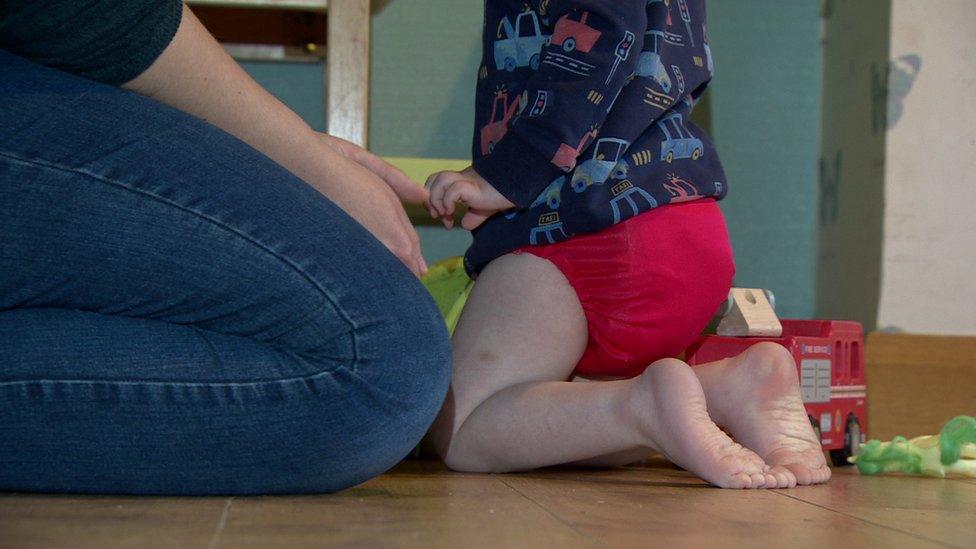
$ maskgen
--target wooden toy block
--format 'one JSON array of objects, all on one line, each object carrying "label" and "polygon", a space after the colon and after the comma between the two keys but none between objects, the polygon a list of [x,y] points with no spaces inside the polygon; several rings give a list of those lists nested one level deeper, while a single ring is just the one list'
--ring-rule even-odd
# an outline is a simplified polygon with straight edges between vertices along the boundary
[{"label": "wooden toy block", "polygon": [[763,290],[746,288],[731,288],[729,295],[729,309],[719,323],[716,330],[717,334],[722,336],[743,337],[779,337],[783,330],[782,326]]}]

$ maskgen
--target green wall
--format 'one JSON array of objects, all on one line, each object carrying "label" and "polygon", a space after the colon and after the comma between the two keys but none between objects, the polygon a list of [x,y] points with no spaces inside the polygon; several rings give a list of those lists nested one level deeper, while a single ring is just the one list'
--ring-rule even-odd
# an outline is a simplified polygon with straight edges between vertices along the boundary
[{"label": "green wall", "polygon": [[881,288],[885,184],[887,77],[891,4],[886,0],[862,0],[858,2],[831,1],[825,2],[823,123],[822,127],[818,253],[816,279],[817,315],[829,318],[853,318],[861,321],[867,331],[876,327]]},{"label": "green wall", "polygon": [[[820,2],[779,2],[772,0],[713,0],[709,5],[709,28],[717,75],[707,96],[710,128],[730,179],[730,195],[722,204],[728,219],[738,264],[737,285],[770,288],[776,293],[780,315],[788,317],[810,317],[815,309],[816,209],[821,87]],[[396,0],[374,4],[372,40],[370,147],[381,155],[469,158],[473,119],[473,91],[479,58],[482,1]],[[270,67],[249,63],[248,70],[311,121],[321,125],[321,71],[319,67]],[[470,238],[464,233],[422,229],[426,255],[431,259],[462,253]]]},{"label": "green wall", "polygon": [[324,67],[322,63],[246,62],[241,63],[250,75],[283,102],[292,108],[310,125],[319,132],[325,129],[324,107]]},{"label": "green wall", "polygon": [[816,250],[816,215],[822,58],[820,43],[820,1],[782,2],[771,0],[720,0],[709,3],[709,28],[716,73],[709,92],[712,135],[728,175],[730,194],[721,204],[728,220],[737,262],[736,286],[770,288],[776,295],[778,313],[785,317],[811,317],[815,308],[814,281]]},{"label": "green wall", "polygon": [[481,26],[483,12],[481,0],[426,0],[422,2],[407,0],[392,0],[372,15],[372,40],[370,145],[373,150],[388,156],[414,156],[444,158],[470,158],[474,102],[473,96],[480,55]]}]

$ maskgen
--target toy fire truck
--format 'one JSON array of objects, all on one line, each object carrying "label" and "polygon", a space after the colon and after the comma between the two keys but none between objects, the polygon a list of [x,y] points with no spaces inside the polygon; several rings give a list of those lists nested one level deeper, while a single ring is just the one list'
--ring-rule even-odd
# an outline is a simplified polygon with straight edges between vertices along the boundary
[{"label": "toy fire truck", "polygon": [[[829,450],[833,465],[848,465],[847,458],[855,454],[866,439],[867,423],[866,387],[863,328],[859,322],[830,320],[778,320],[772,312],[771,294],[762,291],[734,288],[720,316],[724,317],[715,334],[704,335],[686,351],[686,361],[692,365],[706,363],[738,355],[752,344],[765,341],[778,343],[790,351],[797,365],[803,401],[810,421],[825,450]],[[757,329],[755,323],[749,328],[750,316],[756,318],[757,314],[749,309],[762,309],[764,303],[768,304],[766,318],[761,318]],[[763,327],[765,320],[774,323]]]}]

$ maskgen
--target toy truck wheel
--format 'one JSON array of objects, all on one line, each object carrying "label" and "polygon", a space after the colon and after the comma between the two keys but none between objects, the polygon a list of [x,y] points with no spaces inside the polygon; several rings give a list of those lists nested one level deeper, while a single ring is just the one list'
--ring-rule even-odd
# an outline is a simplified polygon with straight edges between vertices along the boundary
[{"label": "toy truck wheel", "polygon": [[845,430],[845,439],[844,448],[830,451],[831,460],[834,466],[846,466],[850,465],[847,460],[850,456],[855,456],[859,453],[861,436],[861,427],[858,420],[854,414],[848,414]]},{"label": "toy truck wheel", "polygon": [[530,59],[530,66],[532,70],[538,70],[540,65],[540,58],[539,54],[534,54]]},{"label": "toy truck wheel", "polygon": [[674,156],[673,151],[669,151],[667,154],[665,159],[667,163],[672,163],[674,159]]},{"label": "toy truck wheel", "polygon": [[570,37],[565,39],[562,46],[565,52],[571,52],[575,49],[576,45],[575,39]]},{"label": "toy truck wheel", "polygon": [[516,60],[511,57],[505,58],[504,66],[506,71],[510,72],[514,72],[517,66]]},{"label": "toy truck wheel", "polygon": [[492,140],[488,145],[488,152],[490,155],[493,151],[495,147],[495,144]]},{"label": "toy truck wheel", "polygon": [[692,155],[692,159],[694,160],[698,160],[701,156],[701,149],[696,148],[693,152]]}]

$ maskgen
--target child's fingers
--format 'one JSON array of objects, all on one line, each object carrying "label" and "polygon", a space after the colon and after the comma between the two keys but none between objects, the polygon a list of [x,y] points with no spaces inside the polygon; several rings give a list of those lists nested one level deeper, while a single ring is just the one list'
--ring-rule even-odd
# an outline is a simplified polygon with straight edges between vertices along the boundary
[{"label": "child's fingers", "polygon": [[454,172],[440,172],[435,174],[428,179],[429,199],[427,199],[438,215],[434,217],[441,217],[448,214],[443,204],[443,197],[446,190],[450,185],[455,177],[459,175]]},{"label": "child's fingers", "polygon": [[433,185],[440,172],[437,172],[430,175],[425,182],[424,187],[427,191],[427,197],[423,204],[432,218],[436,219],[440,216],[432,204],[433,200]]},{"label": "child's fingers", "polygon": [[428,213],[431,217],[436,219],[436,213],[433,209],[430,202],[430,190],[428,187],[427,183],[425,183],[425,191],[427,195],[425,199],[422,203],[422,207],[426,209]]},{"label": "child's fingers", "polygon": [[469,209],[467,213],[463,217],[461,221],[461,226],[467,230],[473,230],[482,224],[492,213],[480,210]]},{"label": "child's fingers", "polygon": [[444,191],[443,186],[439,180],[435,179],[429,187],[429,195],[427,204],[431,210],[431,215],[435,218],[443,217],[443,212],[439,205]]},{"label": "child's fingers", "polygon": [[445,190],[442,201],[446,214],[453,216],[458,200],[462,201],[470,206],[470,202],[477,194],[477,188],[475,184],[468,180],[456,180]]}]

